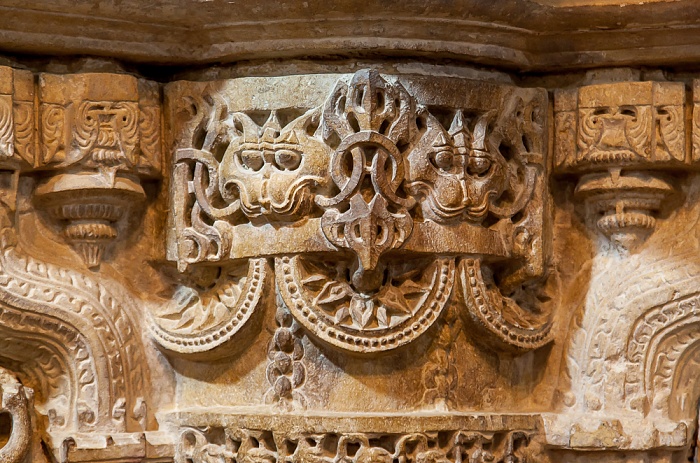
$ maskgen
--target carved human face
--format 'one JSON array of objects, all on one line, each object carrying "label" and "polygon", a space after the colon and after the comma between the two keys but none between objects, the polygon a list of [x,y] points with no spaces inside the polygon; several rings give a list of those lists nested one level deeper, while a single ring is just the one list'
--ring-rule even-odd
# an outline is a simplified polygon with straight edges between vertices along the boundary
[{"label": "carved human face", "polygon": [[645,158],[650,156],[650,136],[648,128],[651,120],[651,112],[650,107],[623,106],[625,107],[611,107],[589,108],[581,109],[580,137],[589,148],[583,153],[586,157],[598,162],[623,161],[639,158]]},{"label": "carved human face", "polygon": [[459,112],[448,133],[434,117],[427,116],[427,129],[423,136],[408,156],[409,170],[407,178],[407,188],[413,195],[421,191],[425,198],[421,202],[425,216],[437,221],[446,221],[465,214],[473,220],[482,220],[488,212],[490,200],[501,195],[507,186],[505,159],[489,141],[487,133],[488,120],[482,118],[477,122],[473,135],[468,131]]},{"label": "carved human face", "polygon": [[97,102],[85,101],[80,104],[76,118],[74,134],[75,136],[74,151],[79,153],[82,158],[89,153],[91,157],[89,164],[97,166],[117,166],[132,167],[138,163],[136,148],[138,132],[138,106],[131,102]]},{"label": "carved human face", "polygon": [[303,115],[283,129],[279,129],[279,124],[273,116],[262,128],[258,128],[246,115],[240,115],[239,119],[243,128],[242,134],[229,145],[221,162],[220,171],[221,193],[223,198],[229,202],[240,201],[241,210],[247,217],[271,216],[279,218],[299,217],[308,213],[312,205],[312,186],[326,184],[328,175],[329,149],[322,143],[308,134],[306,124],[310,123],[310,115]]}]

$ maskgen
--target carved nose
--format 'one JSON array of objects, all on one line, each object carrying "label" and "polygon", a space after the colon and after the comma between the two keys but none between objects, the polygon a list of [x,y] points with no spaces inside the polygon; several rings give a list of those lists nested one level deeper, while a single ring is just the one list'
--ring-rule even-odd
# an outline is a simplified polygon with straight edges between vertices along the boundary
[{"label": "carved nose", "polygon": [[600,144],[605,147],[616,148],[627,146],[627,143],[625,133],[625,121],[621,119],[604,119],[602,125],[603,128],[600,140]]}]

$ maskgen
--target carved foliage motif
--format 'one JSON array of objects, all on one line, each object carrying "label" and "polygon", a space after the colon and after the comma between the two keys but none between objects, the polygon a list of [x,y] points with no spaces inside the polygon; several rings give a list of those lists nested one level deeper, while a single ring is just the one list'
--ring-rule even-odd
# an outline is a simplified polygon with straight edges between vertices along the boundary
[{"label": "carved foliage motif", "polygon": [[376,352],[395,348],[411,341],[427,330],[439,316],[449,299],[454,279],[454,259],[427,260],[416,263],[389,263],[382,270],[381,275],[387,274],[387,280],[377,292],[363,293],[354,288],[344,275],[349,274],[347,262],[338,262],[334,267],[328,262],[315,262],[302,256],[277,258],[276,264],[279,292],[299,321],[322,339],[334,345],[356,352]]},{"label": "carved foliage motif", "polygon": [[[565,90],[558,92],[557,116],[559,141],[557,164],[567,170],[581,168],[591,165],[637,165],[660,163],[669,165],[686,163],[685,146],[684,108],[685,94],[683,84],[673,83],[637,82],[621,84],[596,85],[580,88],[577,93]],[[575,148],[572,139],[564,140],[567,132],[561,124],[570,124],[577,120]]]},{"label": "carved foliage motif", "polygon": [[302,463],[391,463],[397,461],[443,463],[471,462],[476,463],[524,463],[530,459],[532,452],[528,447],[531,437],[530,432],[516,431],[496,433],[486,433],[462,431],[446,431],[431,433],[385,434],[355,433],[339,434],[333,433],[299,434],[287,435],[270,431],[246,429],[227,429],[215,428],[204,430],[185,428],[181,433],[176,462],[211,463]]},{"label": "carved foliage motif", "polygon": [[460,264],[460,279],[463,292],[471,317],[492,334],[494,338],[505,348],[530,349],[543,345],[550,340],[551,320],[547,314],[539,314],[535,311],[522,310],[512,298],[502,296],[497,287],[492,282],[486,283],[480,261],[471,259],[463,259]]},{"label": "carved foliage motif", "polygon": [[[257,114],[231,110],[224,94],[213,92],[188,96],[189,102],[175,114],[185,122],[174,156],[172,194],[174,231],[170,239],[180,271],[200,263],[250,258],[263,242],[262,255],[276,256],[275,271],[279,295],[299,323],[325,342],[356,352],[378,352],[399,347],[425,332],[439,317],[450,297],[455,277],[456,258],[438,256],[464,253],[462,228],[475,236],[467,244],[472,253],[510,258],[515,265],[507,271],[513,287],[542,273],[541,226],[542,202],[544,155],[542,102],[528,93],[504,92],[504,104],[490,109],[451,109],[447,128],[397,80],[368,69],[338,81],[323,105],[292,112],[285,108],[271,109],[264,120]],[[504,341],[529,350],[549,341],[545,331],[532,338],[508,333]],[[519,313],[520,308],[494,297],[487,300],[495,312]],[[492,330],[501,337],[509,328],[502,324]],[[477,310],[477,304],[466,304],[469,311]],[[438,240],[439,233],[455,233]],[[411,263],[399,263],[412,255]]]}]

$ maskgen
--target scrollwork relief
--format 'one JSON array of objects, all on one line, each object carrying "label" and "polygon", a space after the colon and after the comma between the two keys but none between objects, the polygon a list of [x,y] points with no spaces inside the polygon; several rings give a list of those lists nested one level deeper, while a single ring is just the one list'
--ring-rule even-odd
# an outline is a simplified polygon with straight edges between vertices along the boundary
[{"label": "scrollwork relief", "polygon": [[379,433],[315,433],[286,435],[278,432],[247,429],[208,429],[184,428],[181,433],[176,462],[181,463],[188,461],[195,463],[225,463],[261,462],[271,463],[294,462],[335,463],[388,463],[399,461],[442,463],[451,463],[467,461],[477,463],[523,463],[530,460],[535,452],[528,448],[532,434],[526,431],[491,433],[461,431],[446,431],[430,433],[411,433],[401,434]]},{"label": "scrollwork relief", "polygon": [[[315,107],[270,109],[264,113],[239,111],[223,92],[208,90],[202,95],[188,95],[187,105],[175,105],[170,111],[181,126],[181,135],[176,141],[171,192],[175,230],[170,236],[170,256],[182,271],[202,264],[251,259],[255,255],[274,256],[278,292],[297,321],[322,341],[359,353],[383,352],[404,345],[426,331],[438,318],[451,299],[456,255],[469,254],[510,261],[510,265],[498,265],[508,292],[544,274],[542,216],[544,157],[542,95],[536,92],[520,93],[498,87],[487,87],[484,91],[503,92],[503,101],[488,108],[451,107],[447,128],[431,112],[430,101],[418,101],[400,80],[368,69],[338,80],[323,103]],[[548,342],[547,334],[527,340],[522,332],[519,341],[508,334],[504,343],[531,350]],[[494,313],[519,313],[518,305],[494,296],[488,299]],[[501,337],[505,328],[491,330]],[[411,264],[400,263],[410,257]]]}]

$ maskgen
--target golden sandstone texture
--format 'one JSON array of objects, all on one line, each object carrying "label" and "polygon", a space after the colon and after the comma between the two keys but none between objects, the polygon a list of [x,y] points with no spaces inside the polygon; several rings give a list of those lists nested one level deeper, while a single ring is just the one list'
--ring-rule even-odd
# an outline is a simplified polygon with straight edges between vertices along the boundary
[{"label": "golden sandstone texture", "polygon": [[500,2],[375,2],[254,2],[160,0],[147,9],[141,2],[35,2],[32,8],[3,0],[0,7],[16,16],[0,18],[0,149],[0,463],[625,463],[694,461],[697,445],[700,350],[700,75],[691,62],[700,58],[700,5],[692,1],[532,0]]}]

